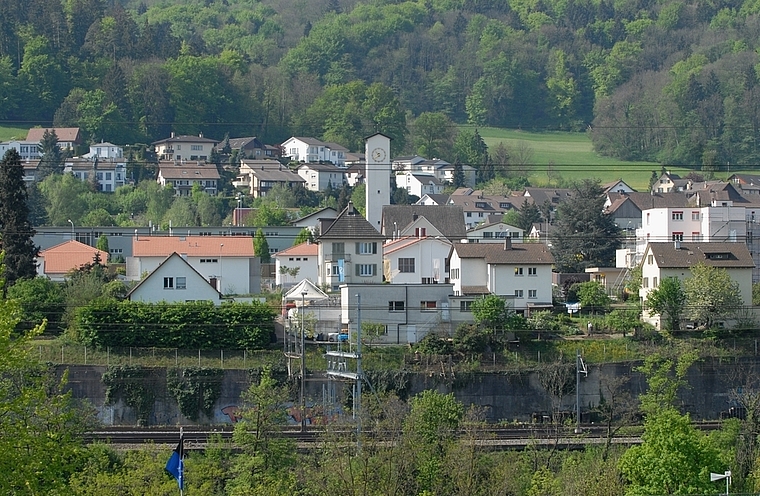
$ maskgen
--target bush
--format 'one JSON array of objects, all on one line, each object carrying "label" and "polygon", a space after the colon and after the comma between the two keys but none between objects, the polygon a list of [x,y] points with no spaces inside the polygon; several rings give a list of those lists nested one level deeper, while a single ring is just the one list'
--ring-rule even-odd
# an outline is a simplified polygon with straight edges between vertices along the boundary
[{"label": "bush", "polygon": [[489,339],[489,333],[480,329],[479,326],[472,324],[460,324],[454,333],[453,342],[454,349],[459,352],[466,353],[482,353],[488,349]]},{"label": "bush", "polygon": [[414,348],[418,352],[427,355],[447,355],[452,353],[453,349],[452,342],[447,337],[434,333],[430,333],[418,342]]}]

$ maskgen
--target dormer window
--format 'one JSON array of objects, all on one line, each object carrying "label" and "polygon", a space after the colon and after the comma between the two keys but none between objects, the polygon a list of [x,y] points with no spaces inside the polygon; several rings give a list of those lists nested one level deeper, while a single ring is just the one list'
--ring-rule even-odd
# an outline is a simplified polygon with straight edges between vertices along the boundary
[{"label": "dormer window", "polygon": [[727,260],[731,258],[731,254],[727,252],[719,252],[717,253],[705,253],[705,255],[706,259],[711,260]]}]

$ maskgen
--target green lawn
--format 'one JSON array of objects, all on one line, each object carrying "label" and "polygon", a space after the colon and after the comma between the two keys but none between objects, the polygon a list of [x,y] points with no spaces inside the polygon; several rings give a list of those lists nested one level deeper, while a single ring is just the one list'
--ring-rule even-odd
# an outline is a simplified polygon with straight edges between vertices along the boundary
[{"label": "green lawn", "polygon": [[11,139],[25,139],[27,135],[29,129],[27,128],[8,127],[0,126],[0,141],[7,141]]},{"label": "green lawn", "polygon": [[[597,178],[605,184],[622,178],[632,187],[641,191],[647,189],[652,171],[660,171],[661,165],[649,162],[627,162],[601,156],[594,151],[589,136],[584,133],[558,132],[529,132],[486,127],[477,129],[491,151],[502,141],[511,150],[516,150],[523,145],[527,145],[532,152],[529,180],[533,186],[549,185],[550,175],[560,176],[564,179]],[[688,174],[689,170],[684,168],[670,168],[671,172],[678,174]]]}]

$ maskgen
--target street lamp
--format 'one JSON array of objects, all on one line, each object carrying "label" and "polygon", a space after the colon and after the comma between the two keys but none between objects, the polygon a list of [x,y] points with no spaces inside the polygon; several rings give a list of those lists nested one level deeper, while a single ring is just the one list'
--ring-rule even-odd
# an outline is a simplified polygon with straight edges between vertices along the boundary
[{"label": "street lamp", "polygon": [[305,330],[304,326],[305,308],[305,297],[308,292],[304,291],[300,293],[302,297],[301,316],[301,333],[300,337],[301,359],[301,380],[300,395],[301,417],[301,432],[305,432],[305,353]]},{"label": "street lamp", "polygon": [[73,221],[70,219],[68,219],[68,223],[72,224],[71,225],[71,239],[74,240],[75,238],[75,229]]},{"label": "street lamp", "polygon": [[710,478],[711,482],[719,480],[725,479],[726,483],[726,496],[730,495],[729,494],[729,488],[732,475],[732,472],[729,470],[722,473],[724,474],[712,473],[710,474]]}]

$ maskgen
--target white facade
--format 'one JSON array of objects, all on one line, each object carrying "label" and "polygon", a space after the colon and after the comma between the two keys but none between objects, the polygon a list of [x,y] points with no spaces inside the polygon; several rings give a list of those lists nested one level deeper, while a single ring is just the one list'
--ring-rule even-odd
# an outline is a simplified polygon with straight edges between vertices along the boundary
[{"label": "white facade", "polygon": [[90,152],[85,157],[90,158],[99,157],[97,158],[120,159],[124,157],[123,148],[108,142],[103,142],[90,145]]},{"label": "white facade", "polygon": [[117,159],[99,159],[96,164],[94,160],[85,158],[70,158],[64,160],[64,167],[63,172],[72,174],[82,181],[91,181],[94,173],[98,184],[99,191],[106,192],[112,192],[126,183],[126,161]]},{"label": "white facade", "polygon": [[390,204],[390,178],[391,172],[390,149],[390,138],[380,133],[366,138],[365,149],[367,164],[365,175],[366,194],[365,205],[366,220],[379,232],[381,230],[382,206]]},{"label": "white facade", "polygon": [[170,138],[154,142],[153,145],[159,160],[179,161],[184,160],[196,160],[205,161],[209,159],[217,141],[200,136],[175,136],[173,132]]},{"label": "white facade", "polygon": [[0,142],[0,158],[4,156],[7,151],[14,148],[20,155],[22,160],[31,160],[40,159],[42,155],[41,150],[40,143],[31,141],[21,140],[10,140],[12,141]]},{"label": "white facade", "polygon": [[296,169],[298,175],[304,179],[306,188],[311,191],[327,191],[328,185],[335,189],[339,189],[346,182],[345,169],[325,164],[303,164]]},{"label": "white facade", "polygon": [[[184,260],[222,294],[248,294],[260,292],[260,287],[252,287],[254,258],[244,257],[228,257],[223,255],[223,247],[220,247],[220,256],[189,256]],[[133,280],[139,279],[140,275],[154,271],[164,260],[166,256],[141,256],[127,258],[127,278]]]},{"label": "white facade", "polygon": [[163,261],[137,286],[128,294],[129,301],[158,302],[162,301],[173,302],[210,301],[217,305],[221,303],[221,294],[215,289],[177,254],[173,255]]},{"label": "white facade", "polygon": [[318,283],[321,287],[325,285],[332,290],[337,290],[340,285],[346,283],[377,284],[382,283],[382,269],[383,265],[382,252],[382,242],[377,239],[359,242],[354,238],[347,238],[338,240],[334,239],[319,242],[319,259],[320,263]]},{"label": "white facade", "polygon": [[490,223],[486,223],[477,225],[467,231],[467,239],[472,243],[503,243],[506,238],[511,238],[513,243],[520,243],[523,241],[524,231],[517,227],[502,222]]},{"label": "white facade", "polygon": [[297,245],[277,253],[273,256],[275,263],[275,273],[276,285],[285,288],[289,287],[305,279],[310,281],[315,284],[318,282],[319,270],[318,256],[319,256],[317,244],[305,243],[306,244]]},{"label": "white facade", "polygon": [[394,174],[396,187],[405,189],[408,194],[421,197],[427,194],[442,194],[444,186],[434,175],[424,174],[415,174],[411,172],[398,173]]},{"label": "white facade", "polygon": [[385,279],[392,284],[436,284],[448,282],[448,273],[446,269],[446,263],[452,244],[442,237],[432,237],[424,236],[403,238],[388,242],[383,247],[383,259]]},{"label": "white facade", "polygon": [[283,157],[287,158],[295,162],[315,163],[322,162],[330,162],[339,167],[345,167],[346,163],[346,155],[347,149],[338,144],[325,142],[309,137],[292,137],[282,143]]}]

